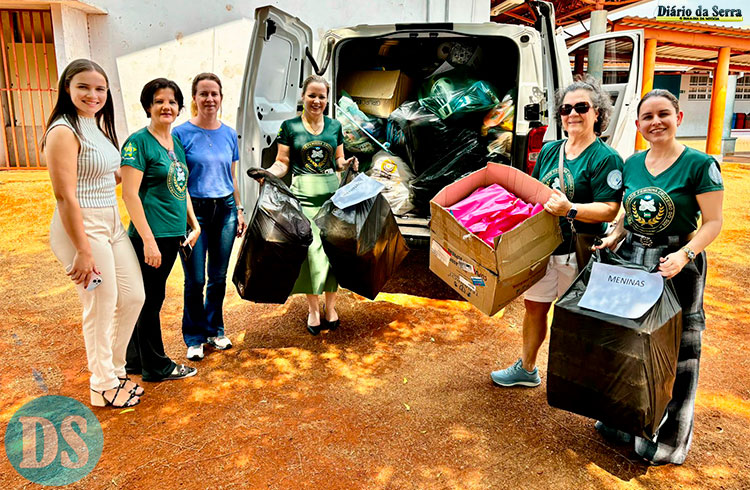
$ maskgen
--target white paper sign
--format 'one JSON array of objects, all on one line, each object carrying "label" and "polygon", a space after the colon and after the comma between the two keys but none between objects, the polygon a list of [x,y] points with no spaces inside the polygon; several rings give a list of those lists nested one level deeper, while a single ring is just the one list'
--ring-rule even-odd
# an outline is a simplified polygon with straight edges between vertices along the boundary
[{"label": "white paper sign", "polygon": [[648,311],[662,295],[664,284],[663,277],[658,273],[650,273],[640,270],[627,268],[594,262],[587,288],[579,302],[580,307],[624,318],[635,319],[640,317]]}]

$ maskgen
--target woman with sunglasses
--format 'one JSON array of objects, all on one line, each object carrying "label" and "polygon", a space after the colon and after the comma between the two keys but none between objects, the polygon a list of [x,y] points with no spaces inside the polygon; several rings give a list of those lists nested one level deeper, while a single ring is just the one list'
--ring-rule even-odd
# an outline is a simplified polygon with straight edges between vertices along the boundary
[{"label": "woman with sunglasses", "polygon": [[[542,148],[532,175],[554,190],[544,209],[559,218],[563,241],[550,258],[545,276],[524,294],[525,312],[522,329],[523,346],[521,356],[511,367],[490,373],[492,381],[499,386],[538,386],[541,382],[536,365],[537,356],[548,329],[547,318],[551,305],[570,285],[578,274],[572,223],[577,233],[602,234],[606,228],[606,223],[614,219],[617,214],[622,193],[622,160],[618,153],[597,137],[607,128],[612,108],[610,97],[593,78],[588,77],[566,87],[557,95],[557,111],[568,138],[548,143]],[[561,172],[564,181],[560,182]]]},{"label": "woman with sunglasses", "polygon": [[202,230],[195,216],[187,189],[188,175],[185,153],[179,139],[171,134],[171,127],[183,105],[183,95],[175,82],[161,77],[147,83],[141,93],[140,102],[150,121],[148,126],[132,134],[121,149],[121,168],[123,187],[123,199],[132,220],[128,232],[139,260],[145,288],[145,301],[128,348],[126,369],[129,373],[141,374],[144,381],[155,381],[179,379],[195,376],[196,368],[174,363],[165,353],[161,333],[160,312],[165,296],[167,280],[181,246],[194,245]]},{"label": "woman with sunglasses", "polygon": [[[703,298],[707,268],[705,248],[719,235],[722,226],[723,182],[718,163],[710,156],[679,143],[676,139],[676,132],[683,118],[677,98],[667,90],[657,89],[649,92],[638,102],[636,127],[650,146],[650,150],[632,155],[625,163],[623,174],[624,192],[623,205],[624,219],[620,219],[615,229],[598,248],[608,247],[614,249],[623,242],[617,253],[630,262],[647,266],[658,266],[659,273],[666,278],[672,278],[682,310],[682,328],[676,374],[671,400],[667,407],[665,417],[653,442],[639,437],[635,437],[635,452],[652,464],[683,464],[692,442],[694,405],[698,381],[702,336],[705,325]],[[597,422],[595,426],[605,437],[627,443],[633,441],[631,436]]]},{"label": "woman with sunglasses", "polygon": [[194,210],[202,231],[190,256],[182,260],[185,278],[182,326],[183,338],[187,346],[187,359],[200,361],[204,356],[204,343],[218,350],[229,349],[233,345],[225,333],[222,308],[226,290],[227,269],[235,237],[243,236],[245,224],[236,175],[239,156],[237,132],[218,119],[223,98],[221,80],[214,73],[200,73],[193,79],[191,108],[192,118],[174,129],[174,133],[184,146],[189,170],[188,188]]}]

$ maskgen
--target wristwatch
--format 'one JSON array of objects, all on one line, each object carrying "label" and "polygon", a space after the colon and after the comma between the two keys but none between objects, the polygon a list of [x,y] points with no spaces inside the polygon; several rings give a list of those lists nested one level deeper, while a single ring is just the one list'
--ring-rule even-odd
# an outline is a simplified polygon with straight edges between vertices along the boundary
[{"label": "wristwatch", "polygon": [[688,247],[686,246],[682,248],[682,250],[687,256],[690,261],[694,260],[696,256],[695,252],[691,249]]},{"label": "wristwatch", "polygon": [[574,203],[568,211],[566,215],[566,218],[571,221],[575,219],[577,215],[577,209]]},{"label": "wristwatch", "polygon": [[237,206],[237,210],[241,212],[244,212],[245,209],[244,206]]}]

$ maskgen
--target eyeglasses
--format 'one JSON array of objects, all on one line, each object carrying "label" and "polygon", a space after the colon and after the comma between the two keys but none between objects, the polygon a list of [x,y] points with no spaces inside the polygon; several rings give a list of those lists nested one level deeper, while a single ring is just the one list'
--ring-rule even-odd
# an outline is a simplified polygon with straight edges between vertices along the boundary
[{"label": "eyeglasses", "polygon": [[573,110],[580,115],[587,113],[591,107],[590,103],[584,102],[580,102],[573,105],[569,104],[562,104],[559,110],[560,115],[565,116],[570,115]]},{"label": "eyeglasses", "polygon": [[167,152],[169,157],[172,162],[176,163],[180,163],[174,151],[172,150],[168,150]]}]

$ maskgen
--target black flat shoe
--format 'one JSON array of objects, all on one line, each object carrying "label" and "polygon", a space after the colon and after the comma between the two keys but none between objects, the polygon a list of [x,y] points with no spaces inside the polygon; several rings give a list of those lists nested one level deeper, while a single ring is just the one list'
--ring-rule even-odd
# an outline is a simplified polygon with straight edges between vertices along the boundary
[{"label": "black flat shoe", "polygon": [[338,329],[340,325],[340,319],[336,319],[338,320],[332,321],[324,320],[326,329],[332,331],[334,331]]},{"label": "black flat shoe", "polygon": [[314,326],[307,324],[306,326],[307,330],[310,334],[314,336],[319,334],[322,329],[322,325]]}]

